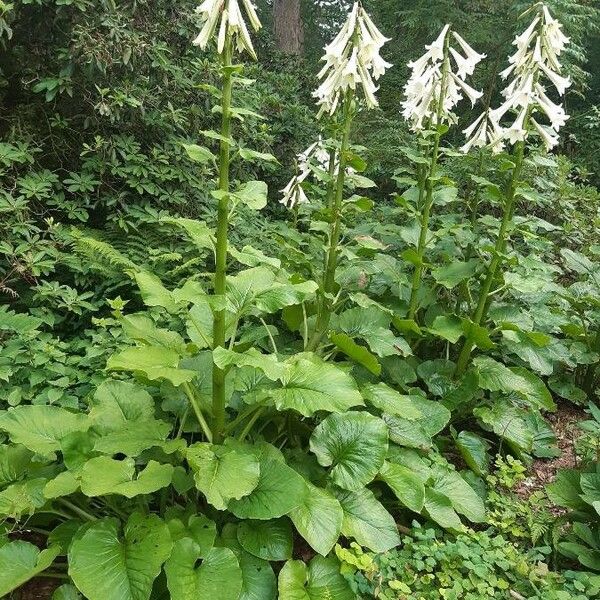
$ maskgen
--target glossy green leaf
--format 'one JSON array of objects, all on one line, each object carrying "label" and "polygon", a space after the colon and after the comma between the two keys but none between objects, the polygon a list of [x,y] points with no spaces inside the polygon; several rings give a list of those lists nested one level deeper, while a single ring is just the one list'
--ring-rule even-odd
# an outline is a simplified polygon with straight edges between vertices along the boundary
[{"label": "glossy green leaf", "polygon": [[427,515],[435,522],[444,528],[462,532],[464,528],[459,517],[452,504],[449,498],[439,491],[430,488],[426,488],[425,495],[424,509]]},{"label": "glossy green leaf", "polygon": [[120,461],[108,457],[102,456],[90,460],[82,467],[80,484],[82,493],[91,497],[102,496],[113,494],[122,495],[129,498],[139,495],[151,494],[171,484],[174,466],[166,464],[162,465],[152,460],[139,473],[136,478],[135,460],[131,459]]},{"label": "glossy green leaf", "polygon": [[228,548],[212,548],[197,568],[196,564],[200,556],[200,549],[197,543],[189,538],[183,538],[174,543],[172,552],[165,565],[165,571],[171,600],[197,600],[201,598],[217,598],[221,600],[238,600],[239,595],[242,588],[242,572],[234,552]]},{"label": "glossy green leaf", "polygon": [[22,405],[0,413],[0,430],[5,431],[14,443],[21,444],[33,452],[43,455],[48,455],[60,449],[60,440],[69,434],[76,431],[84,431],[89,428],[90,423],[86,415],[71,412],[56,406],[34,405]]},{"label": "glossy green leaf", "polygon": [[345,537],[355,539],[357,543],[375,552],[386,552],[400,543],[400,537],[393,517],[375,497],[372,491],[367,488],[363,488],[355,492],[340,490],[335,490],[335,495],[342,507],[344,514],[342,526],[342,533]]},{"label": "glossy green leaf", "polygon": [[40,551],[38,547],[26,541],[16,540],[0,546],[0,597],[4,597],[26,582],[40,574],[51,565],[60,552],[60,547],[56,545],[44,550]]},{"label": "glossy green leaf", "polygon": [[435,464],[432,468],[433,475],[432,488],[447,497],[450,501],[452,506],[456,512],[463,515],[472,522],[479,523],[485,521],[485,507],[483,501],[473,488],[463,479],[459,473],[451,469]]},{"label": "glossy green leaf", "polygon": [[331,414],[316,427],[310,439],[310,448],[322,466],[331,467],[330,474],[331,480],[341,488],[355,491],[360,489],[373,480],[382,466],[388,449],[388,433],[386,425],[382,420],[366,412],[349,412],[344,414]]},{"label": "glossy green leaf", "polygon": [[91,523],[83,533],[75,538],[69,551],[69,575],[79,590],[90,600],[149,600],[153,583],[159,573],[164,562],[171,555],[172,543],[167,525],[156,515],[144,516],[135,512],[129,517],[122,534],[117,520],[112,518],[104,518]]},{"label": "glossy green leaf", "polygon": [[238,500],[250,494],[259,484],[260,474],[260,462],[252,452],[235,449],[225,446],[218,446],[205,443],[198,443],[186,449],[186,457],[194,474],[194,479],[197,487],[206,497],[208,502],[220,510],[225,510],[232,499]]},{"label": "glossy green leaf", "polygon": [[301,504],[290,512],[289,516],[297,530],[315,551],[324,556],[330,552],[338,540],[341,530],[344,511],[337,499],[327,491],[307,482],[308,491]]},{"label": "glossy green leaf", "polygon": [[113,380],[107,380],[98,387],[91,402],[90,415],[93,429],[99,433],[104,434],[118,430],[129,422],[146,421],[154,418],[154,400],[145,390],[134,384],[128,382]]},{"label": "glossy green leaf", "polygon": [[288,363],[287,370],[282,380],[282,387],[268,392],[279,410],[294,410],[305,416],[311,416],[317,411],[337,412],[342,413],[353,407],[363,405],[363,400],[353,379],[344,371],[338,367],[322,361],[300,358]]},{"label": "glossy green leaf", "polygon": [[286,563],[280,573],[278,582],[279,600],[355,600],[356,596],[352,591],[347,581],[340,573],[340,565],[337,559],[316,556],[307,567],[302,561],[294,560]]},{"label": "glossy green leaf", "polygon": [[329,334],[329,339],[334,343],[337,348],[354,361],[368,369],[372,374],[380,375],[381,371],[381,366],[376,356],[371,353],[367,348],[356,343],[351,337],[344,333],[332,333]]},{"label": "glossy green leaf", "polygon": [[107,362],[107,369],[114,371],[128,371],[142,375],[151,381],[163,379],[168,381],[177,387],[183,383],[192,381],[196,375],[195,371],[179,368],[180,357],[177,352],[156,346],[139,346],[128,348],[110,357]]},{"label": "glossy green leaf", "polygon": [[209,150],[205,147],[194,144],[182,144],[185,151],[188,156],[193,162],[201,164],[214,163],[217,157]]},{"label": "glossy green leaf", "polygon": [[377,384],[368,384],[362,387],[361,392],[367,403],[381,411],[388,414],[401,417],[409,421],[418,419],[423,416],[414,403],[419,403],[421,397],[401,394],[384,383]]},{"label": "glossy green leaf", "polygon": [[238,500],[232,500],[229,504],[229,510],[237,517],[243,519],[250,519],[265,520],[277,518],[289,513],[302,503],[308,491],[305,481],[299,474],[279,459],[263,456],[260,460],[260,475],[258,483],[250,494]]},{"label": "glossy green leaf", "polygon": [[469,431],[462,431],[457,436],[455,441],[458,449],[469,468],[478,476],[482,476],[488,472],[489,466],[489,458],[488,451],[489,445],[481,436]]},{"label": "glossy green leaf", "polygon": [[281,519],[265,521],[244,521],[239,524],[237,530],[237,537],[240,544],[245,551],[259,558],[269,561],[282,561],[290,559],[292,555],[293,541],[293,534],[291,525],[288,519]]},{"label": "glossy green leaf", "polygon": [[237,200],[254,210],[260,210],[266,206],[267,202],[267,198],[268,188],[266,183],[262,181],[248,181],[240,186],[240,187],[232,196]]},{"label": "glossy green leaf", "polygon": [[424,505],[425,489],[421,478],[410,469],[402,465],[388,462],[386,461],[383,465],[380,472],[380,476],[383,480],[392,490],[400,502],[409,509],[415,512],[420,513]]},{"label": "glossy green leaf", "polygon": [[[477,260],[471,260],[467,262],[455,261],[449,264],[434,268],[431,273],[436,282],[448,289],[452,289],[476,273],[478,264],[479,264]],[[456,190],[456,188],[451,189]]]}]

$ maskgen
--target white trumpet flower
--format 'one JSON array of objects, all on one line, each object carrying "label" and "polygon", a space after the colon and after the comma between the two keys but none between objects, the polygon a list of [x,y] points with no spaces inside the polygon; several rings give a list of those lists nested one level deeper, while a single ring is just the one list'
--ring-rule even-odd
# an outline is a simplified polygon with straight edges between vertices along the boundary
[{"label": "white trumpet flower", "polygon": [[[203,25],[199,35],[194,39],[193,44],[205,49],[210,41],[216,36],[218,53],[223,53],[227,36],[231,36],[235,47],[240,52],[246,51],[256,60],[256,55],[245,20],[237,0],[205,0],[195,10],[201,17]],[[244,11],[253,30],[257,31],[262,27],[252,0],[240,0],[244,8]]]},{"label": "white trumpet flower", "polygon": [[[457,122],[452,110],[465,95],[474,104],[483,94],[466,84],[466,78],[474,72],[476,65],[486,56],[476,52],[460,35],[454,32],[450,35],[450,26],[446,25],[436,40],[432,44],[426,45],[426,53],[418,59],[407,63],[412,72],[404,88],[405,99],[402,103],[402,114],[406,120],[410,122],[412,131],[419,131],[431,125],[435,126],[447,122]],[[457,49],[451,45],[452,39],[458,43]]]},{"label": "white trumpet flower", "polygon": [[[518,49],[509,59],[509,67],[500,74],[503,79],[513,78],[501,93],[506,99],[501,106],[488,112],[490,117],[497,127],[495,150],[504,141],[511,145],[526,140],[531,132],[536,132],[546,147],[549,151],[558,144],[558,133],[569,117],[562,106],[553,102],[548,96],[542,80],[546,79],[555,89],[558,96],[564,96],[572,81],[561,74],[561,66],[558,58],[569,40],[562,32],[562,25],[552,17],[546,6],[542,6],[539,13],[525,31],[516,37],[513,44]],[[465,130],[468,140],[462,149],[467,151],[472,147],[477,146],[482,138],[479,118],[474,128]],[[513,123],[507,126],[501,126],[501,121],[509,112],[517,115]],[[541,123],[533,118],[538,113],[544,115],[550,122],[550,126]],[[494,145],[494,137],[489,143]]]},{"label": "white trumpet flower", "polygon": [[356,2],[340,31],[331,43],[325,47],[325,53],[322,59],[325,63],[317,78],[323,81],[313,94],[320,108],[319,117],[325,114],[334,114],[342,98],[349,90],[361,89],[368,109],[379,105],[375,94],[378,89],[375,83],[392,65],[385,61],[380,55],[381,48],[389,39],[383,36],[358,1]]}]

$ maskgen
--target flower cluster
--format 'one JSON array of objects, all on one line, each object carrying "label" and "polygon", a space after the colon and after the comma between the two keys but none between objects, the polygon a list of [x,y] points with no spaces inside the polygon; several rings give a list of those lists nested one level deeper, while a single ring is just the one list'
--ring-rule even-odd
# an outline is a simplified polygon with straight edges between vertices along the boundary
[{"label": "flower cluster", "polygon": [[[465,95],[473,104],[483,95],[466,83],[467,77],[473,74],[476,66],[486,56],[476,52],[459,34],[450,30],[450,26],[446,25],[437,39],[431,44],[426,46],[426,53],[415,61],[407,63],[412,72],[404,90],[405,99],[402,103],[404,118],[411,123],[412,131],[419,131],[429,126],[436,126],[443,123],[456,122],[456,117],[451,111]],[[458,49],[453,46],[451,42],[457,42]]]},{"label": "flower cluster", "polygon": [[[224,49],[226,38],[230,35],[235,46],[239,52],[247,51],[256,60],[256,55],[245,20],[237,0],[205,0],[195,10],[201,17],[203,24],[201,31],[193,43],[203,49],[207,46],[210,40],[215,36],[218,27],[217,42],[218,51],[221,55]],[[241,0],[249,21],[253,29],[257,31],[261,28],[261,24],[256,13],[252,0]]]},{"label": "flower cluster", "polygon": [[[559,58],[569,40],[563,33],[561,24],[553,18],[546,7],[542,6],[540,12],[525,31],[514,39],[513,45],[517,47],[515,52],[509,59],[509,67],[500,74],[505,81],[512,75],[511,81],[502,92],[505,100],[501,106],[483,115],[464,132],[468,140],[462,150],[467,151],[472,147],[484,146],[490,144],[493,150],[501,151],[506,143],[511,145],[526,140],[531,131],[536,131],[548,151],[558,144],[558,133],[568,118],[564,108],[550,99],[542,82],[547,80],[559,96],[563,96],[571,83],[569,79],[562,76]],[[503,127],[500,122],[509,113],[516,115],[512,123],[508,126]],[[534,115],[541,114],[549,121],[549,125],[541,123]]]},{"label": "flower cluster", "polygon": [[338,35],[325,49],[323,60],[325,64],[318,76],[322,83],[314,93],[317,103],[321,108],[319,114],[333,114],[340,103],[340,100],[349,89],[355,90],[361,85],[368,108],[379,106],[375,94],[378,89],[374,82],[380,78],[391,65],[380,56],[380,50],[389,39],[384,37],[374,24],[359,2],[356,2],[348,18]]},{"label": "flower cluster", "polygon": [[309,201],[303,189],[302,184],[312,172],[312,166],[314,165],[322,169],[327,169],[330,160],[330,156],[320,136],[318,141],[314,143],[302,153],[298,155],[298,172],[281,191],[283,196],[280,202],[288,208],[292,209],[299,204],[308,203]]}]

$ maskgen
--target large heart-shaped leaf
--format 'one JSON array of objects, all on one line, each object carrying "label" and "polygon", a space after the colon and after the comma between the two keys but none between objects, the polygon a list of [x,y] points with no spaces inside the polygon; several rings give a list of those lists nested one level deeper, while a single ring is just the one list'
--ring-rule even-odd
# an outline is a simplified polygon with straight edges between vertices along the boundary
[{"label": "large heart-shaped leaf", "polygon": [[108,457],[100,456],[89,460],[82,468],[80,482],[81,490],[86,496],[93,497],[114,494],[122,495],[131,498],[138,495],[150,494],[169,485],[172,479],[174,467],[168,464],[160,464],[155,461],[150,461],[146,467],[135,477],[135,461],[131,458],[120,461]]},{"label": "large heart-shaped leaf", "polygon": [[388,462],[385,462],[380,473],[381,477],[392,490],[396,496],[404,506],[415,512],[420,513],[424,504],[425,492],[425,488],[421,478],[410,469],[402,465]]},{"label": "large heart-shaped leaf", "polygon": [[242,570],[242,589],[238,600],[276,600],[277,587],[277,583],[275,575],[271,566],[268,562],[258,558],[242,550],[238,557],[239,563]]},{"label": "large heart-shaped leaf", "polygon": [[33,453],[22,445],[14,445],[4,444],[0,446],[0,487],[4,487],[21,479],[26,472],[31,463]]},{"label": "large heart-shaped leaf", "polygon": [[292,555],[293,539],[292,527],[287,518],[267,521],[244,521],[239,524],[237,531],[237,538],[242,548],[247,552],[259,558],[269,561],[281,561],[290,559]]},{"label": "large heart-shaped leaf", "polygon": [[162,565],[171,553],[172,543],[167,525],[156,515],[145,516],[134,512],[130,517],[121,536],[118,520],[111,518],[100,519],[89,525],[85,531],[74,539],[69,550],[69,575],[79,590],[90,600],[149,600],[153,583],[160,572]]},{"label": "large heart-shaped leaf", "polygon": [[56,545],[42,551],[36,546],[28,542],[17,540],[0,546],[0,597],[4,597],[27,581],[33,578],[48,568],[60,553],[60,547]]},{"label": "large heart-shaped leaf", "polygon": [[484,389],[508,393],[515,392],[539,408],[550,410],[555,410],[556,406],[550,393],[541,379],[525,369],[516,367],[510,369],[492,358],[484,356],[479,356],[472,361],[479,373],[479,385]]},{"label": "large heart-shaped leaf", "polygon": [[339,562],[334,557],[326,558],[319,556],[312,559],[308,566],[299,560],[288,561],[280,572],[278,584],[279,592],[279,600],[355,600],[356,596],[352,591],[346,579],[341,575]]},{"label": "large heart-shaped leaf", "polygon": [[98,387],[91,402],[90,417],[93,429],[102,435],[119,429],[129,422],[144,421],[154,418],[154,402],[151,396],[144,390],[132,383],[114,380],[107,380]]},{"label": "large heart-shaped leaf", "polygon": [[290,512],[289,516],[297,530],[316,552],[324,556],[328,554],[338,540],[341,531],[343,516],[343,511],[339,501],[327,491],[307,483],[308,491],[302,503]]},{"label": "large heart-shaped leaf", "polygon": [[347,356],[357,363],[363,366],[372,373],[376,375],[381,375],[381,365],[376,356],[371,353],[367,348],[356,343],[351,337],[344,333],[336,333],[330,332],[329,337],[339,350],[340,350]]},{"label": "large heart-shaped leaf", "polygon": [[490,407],[485,406],[474,410],[474,414],[479,418],[482,423],[508,442],[515,450],[520,451],[531,452],[533,447],[534,439],[534,431],[527,421],[525,412],[518,408],[501,400],[499,400]]},{"label": "large heart-shaped leaf", "polygon": [[331,414],[316,427],[310,440],[310,448],[322,466],[331,467],[330,476],[333,482],[340,487],[349,490],[359,490],[375,478],[384,462],[388,447],[388,433],[386,424],[380,419],[366,412],[350,412],[345,414]]},{"label": "large heart-shaped leaf", "polygon": [[236,449],[226,446],[218,446],[205,443],[198,443],[186,449],[186,458],[192,469],[197,488],[205,495],[208,501],[220,510],[225,510],[232,499],[238,500],[251,493],[259,485],[260,471],[259,461],[253,452],[240,448]]},{"label": "large heart-shaped leaf", "polygon": [[238,600],[242,585],[242,572],[234,552],[228,548],[214,547],[207,553],[199,567],[195,567],[200,555],[200,549],[197,543],[189,538],[184,538],[175,542],[170,558],[165,565],[168,589],[172,600],[197,600],[201,598],[217,598],[221,600]]},{"label": "large heart-shaped leaf", "polygon": [[147,306],[154,307],[158,306],[166,309],[168,313],[176,314],[183,307],[176,300],[172,292],[165,287],[159,277],[147,271],[139,271],[134,275],[144,302]]},{"label": "large heart-shaped leaf", "polygon": [[128,348],[110,357],[107,362],[107,369],[114,371],[127,371],[142,375],[150,381],[161,380],[167,380],[177,387],[183,383],[192,381],[196,375],[195,371],[179,368],[180,357],[177,352],[158,346],[139,346]]},{"label": "large heart-shaped leaf", "polygon": [[240,186],[240,187],[232,196],[253,210],[259,210],[265,207],[267,202],[267,198],[268,188],[266,183],[261,181],[248,181]]},{"label": "large heart-shaped leaf", "polygon": [[483,501],[473,488],[463,479],[459,473],[448,468],[438,465],[432,466],[433,478],[432,488],[436,491],[446,496],[450,501],[455,511],[463,515],[472,522],[483,522],[485,519],[485,507]]},{"label": "large heart-shaped leaf", "polygon": [[16,482],[0,492],[0,515],[18,519],[25,514],[32,514],[38,509],[42,507],[47,501],[44,495],[44,489],[48,480],[44,478],[37,478],[29,480]]},{"label": "large heart-shaped leaf", "polygon": [[163,421],[153,419],[145,421],[141,421],[129,422],[125,424],[118,430],[110,432],[96,440],[94,444],[94,451],[109,455],[122,454],[132,457],[136,457],[145,450],[157,446],[163,446],[171,429],[171,425]]},{"label": "large heart-shaped leaf", "polygon": [[479,263],[477,260],[471,260],[467,262],[453,261],[452,263],[438,267],[431,272],[436,282],[442,285],[448,289],[452,289],[466,279],[472,276],[475,272]]},{"label": "large heart-shaped leaf", "polygon": [[48,455],[60,449],[60,440],[69,434],[76,431],[86,431],[89,427],[90,423],[86,415],[73,413],[59,407],[42,405],[22,405],[4,412],[0,415],[0,430],[6,431],[13,442],[21,444],[33,452],[43,455]]},{"label": "large heart-shaped leaf", "polygon": [[413,353],[404,338],[395,336],[389,327],[393,316],[373,306],[367,308],[358,307],[350,309],[341,314],[337,321],[337,327],[352,338],[360,338],[366,341],[372,352],[381,357],[397,355],[409,355]]},{"label": "large heart-shaped leaf", "polygon": [[238,600],[276,600],[277,590],[277,581],[271,565],[266,561],[259,558],[245,551],[238,542],[237,530],[237,526],[230,523],[223,527],[220,540],[220,544],[234,551],[237,557],[242,573],[242,588]]},{"label": "large heart-shaped leaf", "polygon": [[125,315],[120,318],[120,322],[123,328],[124,333],[132,340],[155,346],[161,346],[181,353],[185,352],[185,342],[179,333],[170,330],[157,327],[153,319],[144,313]]},{"label": "large heart-shaped leaf", "polygon": [[393,517],[375,497],[372,491],[366,487],[358,491],[354,492],[342,490],[335,490],[336,497],[340,503],[344,512],[342,527],[342,534],[349,538],[353,538],[362,546],[366,547],[375,552],[386,552],[400,543],[400,537]]},{"label": "large heart-shaped leaf", "polygon": [[461,431],[456,438],[456,445],[467,465],[476,475],[481,476],[488,472],[489,462],[488,450],[489,444],[482,437],[475,433],[468,431]]},{"label": "large heart-shaped leaf", "polygon": [[361,391],[367,403],[388,414],[400,417],[407,420],[418,420],[422,415],[415,404],[421,400],[421,396],[414,396],[401,394],[384,383],[368,384],[362,387]]},{"label": "large heart-shaped leaf", "polygon": [[389,414],[384,414],[383,419],[388,426],[390,439],[396,444],[423,449],[428,449],[432,444],[432,438],[446,427],[451,417],[451,412],[439,402],[431,401],[419,395],[410,395],[412,406],[422,414],[417,420]]},{"label": "large heart-shaped leaf", "polygon": [[453,530],[459,531],[464,529],[459,517],[455,510],[449,498],[442,493],[427,487],[425,495],[424,509],[431,519],[437,523],[442,527]]},{"label": "large heart-shaped leaf", "polygon": [[241,272],[234,276],[228,277],[227,284],[226,306],[229,311],[239,316],[250,313],[274,313],[285,307],[300,304],[314,295],[319,286],[314,282],[310,281],[299,283],[291,283],[283,277],[279,280],[272,271],[264,267],[256,267]]},{"label": "large heart-shaped leaf", "polygon": [[288,366],[287,371],[282,379],[282,388],[273,390],[269,392],[279,410],[294,410],[305,416],[311,416],[318,411],[338,412],[342,413],[355,406],[363,405],[363,400],[353,379],[344,371],[338,367],[318,360],[309,360],[304,357],[291,362]]},{"label": "large heart-shaped leaf", "polygon": [[193,515],[186,519],[183,515],[179,518],[173,518],[169,520],[168,525],[173,543],[186,537],[191,539],[198,544],[200,557],[205,557],[210,549],[214,546],[217,532],[215,523],[202,514]]},{"label": "large heart-shaped leaf", "polygon": [[298,473],[279,459],[263,455],[260,459],[260,477],[257,485],[250,494],[238,500],[232,500],[229,504],[229,510],[240,519],[247,519],[267,520],[280,517],[287,514],[302,503],[308,491],[305,481]]}]

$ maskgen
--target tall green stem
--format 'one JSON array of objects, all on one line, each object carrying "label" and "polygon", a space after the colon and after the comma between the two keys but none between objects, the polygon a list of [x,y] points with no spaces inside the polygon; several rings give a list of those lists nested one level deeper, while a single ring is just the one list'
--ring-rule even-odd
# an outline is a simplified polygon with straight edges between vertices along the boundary
[{"label": "tall green stem", "polygon": [[[339,154],[339,159],[337,167],[337,177],[329,198],[329,205],[331,213],[331,221],[329,237],[329,246],[325,261],[322,288],[318,304],[315,330],[307,348],[310,352],[316,350],[329,324],[332,309],[328,296],[335,292],[335,277],[338,259],[338,250],[341,234],[343,198],[347,161],[347,156],[350,144],[350,140],[353,112],[354,94],[350,90],[344,101],[343,114],[343,130]],[[335,175],[335,162],[332,157],[330,164],[330,170],[331,180]]]},{"label": "tall green stem", "polygon": [[[216,248],[216,264],[214,282],[214,294],[221,299],[225,297],[226,285],[226,271],[228,244],[229,188],[230,155],[231,115],[232,87],[232,48],[231,39],[227,39],[222,56],[223,73],[222,78],[222,102],[221,107],[222,119],[219,161],[219,190],[217,231]],[[214,442],[219,443],[222,439],[226,416],[225,385],[225,371],[213,363],[212,383],[213,387],[213,414],[212,433]],[[225,310],[219,307],[214,313],[213,338],[213,349],[225,345]]]},{"label": "tall green stem", "polygon": [[[415,318],[419,302],[419,294],[424,267],[424,257],[428,241],[429,229],[429,223],[434,197],[435,177],[437,169],[442,132],[440,128],[444,107],[444,101],[449,73],[449,60],[448,55],[449,33],[446,38],[444,52],[445,56],[443,66],[440,85],[440,95],[437,108],[435,124],[436,129],[429,168],[424,180],[425,200],[422,208],[420,232],[417,249],[417,261],[413,274],[408,316],[409,320]],[[420,199],[423,195],[423,184],[421,184]]]},{"label": "tall green stem", "polygon": [[[509,238],[509,228],[513,220],[517,188],[523,167],[525,146],[525,142],[518,142],[515,152],[515,164],[506,194],[503,216],[495,246],[494,253],[488,268],[486,276],[480,291],[477,306],[472,316],[472,320],[476,325],[480,325],[487,315],[491,289],[503,261],[505,251]],[[456,376],[460,377],[467,368],[474,345],[472,338],[470,335],[465,341],[459,356],[456,369]]]}]

